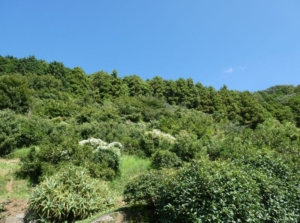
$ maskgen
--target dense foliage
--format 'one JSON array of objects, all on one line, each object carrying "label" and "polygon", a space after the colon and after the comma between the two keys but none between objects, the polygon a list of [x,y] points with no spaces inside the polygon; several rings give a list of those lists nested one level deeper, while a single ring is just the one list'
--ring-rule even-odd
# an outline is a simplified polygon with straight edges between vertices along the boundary
[{"label": "dense foliage", "polygon": [[125,200],[130,203],[137,203],[144,202],[152,208],[156,209],[156,217],[159,222],[273,222],[299,222],[300,205],[299,200],[300,192],[298,184],[299,178],[294,175],[293,171],[286,166],[280,159],[273,157],[269,154],[260,154],[250,159],[245,159],[231,163],[226,161],[218,162],[211,162],[207,160],[202,160],[187,166],[176,172],[165,171],[155,172],[152,171],[139,177],[133,182],[128,184],[124,192]]},{"label": "dense foliage", "polygon": [[35,189],[32,193],[29,199],[29,210],[33,219],[37,219],[49,222],[74,222],[74,220],[78,220],[86,218],[100,211],[102,211],[114,205],[114,199],[106,183],[92,178],[89,176],[88,171],[83,168],[69,166],[62,171],[46,179],[38,186]]},{"label": "dense foliage", "polygon": [[[80,67],[68,68],[56,61],[49,63],[31,56],[19,59],[11,56],[0,56],[0,157],[10,156],[15,152],[25,148],[27,152],[23,154],[19,175],[30,180],[35,185],[40,183],[39,190],[47,187],[65,173],[60,171],[65,167],[83,168],[86,175],[96,179],[112,181],[123,175],[120,166],[123,154],[138,156],[150,160],[152,169],[137,176],[132,176],[124,192],[125,202],[149,205],[156,215],[155,219],[161,222],[299,222],[300,208],[299,202],[300,124],[300,86],[284,85],[271,87],[263,91],[254,92],[229,90],[225,85],[219,90],[196,83],[191,79],[166,80],[156,76],[150,80],[144,80],[136,75],[120,77],[115,69],[111,73],[100,71],[87,75]],[[101,147],[91,144],[79,144],[84,140],[93,138],[105,143]],[[54,221],[58,215],[55,211],[51,214],[41,212],[40,216]],[[70,214],[63,214],[58,218],[72,220],[80,217]],[[69,195],[62,181],[59,187],[68,198]],[[87,208],[85,217],[100,210]],[[35,192],[36,200],[45,198]],[[41,206],[31,206],[40,211]],[[78,179],[73,174],[70,180]],[[53,192],[53,200],[58,195]]]}]

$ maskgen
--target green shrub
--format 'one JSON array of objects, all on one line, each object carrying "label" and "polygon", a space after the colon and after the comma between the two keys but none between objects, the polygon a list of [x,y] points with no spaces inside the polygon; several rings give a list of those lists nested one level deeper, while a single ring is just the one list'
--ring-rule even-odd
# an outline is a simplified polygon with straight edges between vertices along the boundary
[{"label": "green shrub", "polygon": [[146,204],[152,207],[156,206],[162,191],[165,188],[166,182],[165,182],[171,174],[165,171],[166,170],[163,171],[151,170],[137,177],[129,183],[126,186],[124,192],[124,201],[128,203],[142,204]]},{"label": "green shrub", "polygon": [[0,77],[0,109],[6,109],[8,108],[15,111],[19,113],[25,113],[28,111],[31,101],[31,92],[28,87],[28,85],[27,78],[21,75],[18,74],[14,75],[4,75]]},{"label": "green shrub", "polygon": [[165,150],[160,150],[156,152],[155,152],[152,157],[152,165],[153,167],[158,169],[163,168],[169,168],[178,167],[182,165],[182,161],[181,160],[175,153]]},{"label": "green shrub", "polygon": [[260,222],[264,216],[260,206],[259,189],[251,178],[241,170],[233,165],[221,164],[212,164],[206,163],[199,166],[193,165],[180,171],[173,181],[169,181],[167,186],[168,190],[164,191],[164,195],[160,196],[160,201],[157,207],[158,213],[163,222]]},{"label": "green shrub", "polygon": [[46,121],[40,121],[36,116],[27,117],[17,114],[10,110],[7,109],[0,111],[0,156],[7,155],[17,148],[27,147],[32,145],[36,145],[41,142],[43,138],[46,134],[46,130],[45,125]]},{"label": "green shrub", "polygon": [[50,176],[56,172],[62,165],[68,164],[72,164],[76,166],[81,166],[86,168],[89,170],[92,177],[110,180],[114,179],[120,172],[120,156],[112,150],[104,150],[100,149],[96,151],[90,146],[84,145],[86,146],[79,145],[76,139],[68,136],[64,141],[60,142],[62,139],[52,136],[59,141],[52,144],[48,142],[38,148],[39,150],[32,148],[28,155],[27,155],[21,159],[22,162],[20,170],[20,175],[24,177],[29,177],[32,183],[37,183],[45,179],[45,177]]},{"label": "green shrub", "polygon": [[294,222],[299,222],[300,205],[299,200],[300,194],[298,177],[279,160],[274,160],[275,164],[271,163],[268,157],[258,158],[259,160],[229,162],[209,161],[205,160],[186,166],[171,174],[160,171],[146,173],[127,185],[124,193],[125,201],[132,203],[144,202],[154,208],[157,216],[158,222],[185,222],[189,223],[198,222],[206,223],[211,222]]},{"label": "green shrub", "polygon": [[120,175],[120,158],[118,154],[111,150],[109,150],[99,149],[97,153],[95,151],[93,160],[96,165],[100,165],[99,167],[95,169],[90,167],[90,171],[93,177],[99,177],[102,179],[111,180],[115,178],[116,176]]},{"label": "green shrub", "polygon": [[140,141],[141,149],[144,151],[145,155],[150,157],[152,154],[161,149],[163,150],[167,150],[172,149],[174,144],[176,140],[172,135],[164,133],[159,130],[155,129],[151,130],[153,131],[148,131],[143,134],[143,136]]},{"label": "green shrub", "polygon": [[95,179],[90,178],[87,170],[83,168],[71,166],[68,167],[42,182],[32,193],[29,199],[29,206],[28,210],[33,213],[34,219],[39,219],[48,222],[73,222],[77,220],[85,219],[98,212],[104,211],[113,206],[114,202],[114,199],[110,192],[106,183]]},{"label": "green shrub", "polygon": [[7,110],[0,111],[0,156],[6,155],[13,151],[17,146],[18,141],[21,135],[21,123],[22,123],[24,119],[12,111],[7,109]]},{"label": "green shrub", "polygon": [[181,130],[177,136],[176,134],[176,140],[174,146],[171,151],[175,153],[176,153],[176,155],[184,161],[191,161],[191,160],[196,158],[197,154],[200,153],[201,149],[201,145],[199,141],[196,136],[196,135],[191,134],[184,130]]}]

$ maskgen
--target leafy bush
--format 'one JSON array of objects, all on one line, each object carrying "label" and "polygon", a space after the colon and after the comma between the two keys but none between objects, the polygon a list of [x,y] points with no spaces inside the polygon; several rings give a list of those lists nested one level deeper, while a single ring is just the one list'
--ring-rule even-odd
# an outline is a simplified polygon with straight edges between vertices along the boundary
[{"label": "leafy bush", "polygon": [[77,220],[85,219],[98,212],[106,210],[114,205],[114,199],[110,192],[106,183],[95,179],[90,178],[87,170],[83,168],[71,166],[68,167],[42,182],[32,193],[29,199],[29,211],[33,213],[34,219],[38,219],[49,222],[73,222]]},{"label": "leafy bush", "polygon": [[152,165],[153,167],[158,169],[163,168],[169,168],[178,167],[182,165],[182,161],[181,160],[175,153],[165,150],[160,150],[156,152],[155,152],[152,157]]},{"label": "leafy bush", "polygon": [[181,130],[177,136],[176,134],[176,141],[172,150],[171,151],[175,153],[176,153],[176,155],[184,161],[190,161],[195,158],[196,158],[197,154],[201,152],[201,145],[197,139],[195,135],[191,134],[184,130],[182,132]]},{"label": "leafy bush", "polygon": [[160,195],[162,191],[165,187],[166,183],[165,181],[169,178],[165,176],[172,175],[164,170],[164,171],[151,170],[139,176],[126,185],[124,192],[124,201],[128,203],[143,203],[148,205],[152,207],[156,206]]},{"label": "leafy bush", "polygon": [[213,162],[205,160],[184,167],[175,173],[166,175],[166,172],[150,172],[139,177],[133,182],[128,184],[124,192],[125,201],[133,203],[143,202],[155,208],[157,216],[159,222],[225,222],[298,222],[300,209],[299,199],[300,193],[299,186],[299,179],[295,177],[291,170],[278,160],[274,160],[275,164],[271,163],[268,157],[262,158],[257,161],[253,160],[229,163],[227,162]]},{"label": "leafy bush", "polygon": [[29,177],[33,183],[37,183],[45,179],[45,177],[53,175],[62,165],[71,164],[84,167],[89,170],[92,177],[110,180],[114,179],[120,172],[120,158],[118,153],[112,148],[108,150],[101,149],[97,150],[90,146],[84,145],[79,145],[76,139],[68,135],[65,140],[60,139],[55,136],[54,137],[58,141],[53,143],[47,142],[43,145],[39,147],[39,151],[34,148],[33,147],[26,157],[21,159],[22,162],[20,170],[20,175],[24,177]]},{"label": "leafy bush", "polygon": [[166,150],[168,150],[172,148],[176,140],[172,135],[164,133],[159,130],[155,129],[151,130],[153,131],[148,131],[144,133],[143,137],[142,137],[140,142],[141,148],[144,152],[146,156],[150,156],[157,151],[161,149]]},{"label": "leafy bush", "polygon": [[24,121],[23,117],[16,115],[13,111],[9,110],[2,110],[4,111],[0,111],[0,156],[6,155],[13,151],[17,146],[18,141],[21,135],[21,129],[20,122]]},{"label": "leafy bush", "polygon": [[169,182],[167,186],[168,190],[164,191],[164,195],[160,199],[159,205],[157,206],[157,210],[163,222],[260,222],[263,217],[263,213],[260,207],[259,189],[251,178],[241,170],[233,165],[221,164],[212,164],[206,163],[203,165],[197,166],[195,165],[181,170],[175,179]]},{"label": "leafy bush", "polygon": [[4,109],[8,108],[17,112],[21,113],[25,113],[28,111],[30,103],[31,103],[31,92],[28,87],[27,80],[26,78],[20,75],[4,75],[0,77],[0,109]]},{"label": "leafy bush", "polygon": [[260,191],[261,205],[264,209],[265,215],[268,222],[298,222],[299,220],[300,205],[299,200],[300,193],[299,186],[299,177],[296,171],[292,167],[288,166],[273,152],[266,152],[262,153],[259,153],[254,157],[234,161],[234,163],[242,163],[241,167],[256,183]]},{"label": "leafy bush", "polygon": [[223,159],[239,159],[243,157],[254,157],[259,151],[268,150],[273,151],[287,163],[292,167],[297,168],[299,167],[300,159],[300,155],[299,151],[300,145],[300,130],[290,123],[285,123],[281,124],[278,120],[270,119],[265,121],[265,123],[258,125],[255,130],[243,127],[229,125],[228,128],[224,128],[219,135],[223,135],[221,137],[217,136],[211,137],[209,143],[206,143],[207,152],[212,160]]},{"label": "leafy bush", "polygon": [[27,147],[32,145],[36,145],[40,143],[47,134],[50,127],[46,121],[38,118],[34,116],[27,117],[17,114],[10,110],[7,109],[0,111],[0,156],[7,155],[17,148]]},{"label": "leafy bush", "polygon": [[98,177],[102,179],[111,180],[113,180],[116,176],[120,175],[120,158],[117,153],[111,150],[101,150],[101,148],[98,152],[94,153],[94,157],[93,160],[94,166],[98,166],[98,168],[92,168],[93,164],[92,163],[88,164],[90,172],[93,177]]}]

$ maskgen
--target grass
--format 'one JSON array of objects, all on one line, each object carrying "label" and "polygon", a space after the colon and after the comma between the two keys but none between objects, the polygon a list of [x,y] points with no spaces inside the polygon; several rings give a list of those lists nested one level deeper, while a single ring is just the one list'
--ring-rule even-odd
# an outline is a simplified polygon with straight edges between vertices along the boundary
[{"label": "grass", "polygon": [[[11,159],[20,158],[18,159],[25,158],[27,156],[30,151],[30,149],[33,147],[24,147],[26,148],[22,148],[14,150],[14,151],[7,156],[7,158]],[[38,152],[39,148],[38,145],[37,147],[36,145],[35,148]]]},{"label": "grass", "polygon": [[[27,180],[20,180],[15,177],[15,173],[20,167],[20,158],[26,156],[30,150],[30,148],[23,148],[15,151],[7,157],[11,159],[0,159],[0,200],[4,200],[12,198],[28,199],[31,188],[29,186]],[[121,162],[121,176],[117,178],[113,181],[109,183],[109,188],[115,193],[117,201],[121,203],[122,199],[123,191],[126,185],[137,176],[143,173],[149,169],[151,162],[149,159],[143,159],[135,156],[123,155]],[[80,221],[77,223],[88,223],[97,218],[111,212],[118,211],[119,207],[115,207],[118,209],[108,210],[98,214],[88,219]],[[10,182],[11,187],[11,191],[7,191],[7,187]]]},{"label": "grass", "polygon": [[127,183],[129,183],[132,179],[148,170],[152,162],[148,159],[143,159],[135,156],[125,155],[122,157],[120,171],[121,169],[121,176],[115,179],[114,181],[110,182],[110,188],[118,195],[116,196],[121,196],[125,187]]},{"label": "grass", "polygon": [[11,160],[4,159],[0,159],[0,198],[2,199],[17,198],[23,199],[27,199],[30,190],[27,181],[18,179],[15,176],[15,172],[20,168],[19,163],[19,159],[9,159]]},{"label": "grass", "polygon": [[[128,183],[132,180],[137,176],[143,173],[149,169],[151,162],[149,159],[144,159],[134,156],[129,155],[125,155],[122,157],[121,164],[121,176],[117,178],[113,181],[109,183],[109,186],[112,191],[116,194],[117,200],[122,201],[122,199],[123,191],[127,183]],[[91,218],[80,221],[77,222],[79,223],[88,223],[105,214],[118,211],[118,206],[117,209],[107,211],[93,216]]]}]

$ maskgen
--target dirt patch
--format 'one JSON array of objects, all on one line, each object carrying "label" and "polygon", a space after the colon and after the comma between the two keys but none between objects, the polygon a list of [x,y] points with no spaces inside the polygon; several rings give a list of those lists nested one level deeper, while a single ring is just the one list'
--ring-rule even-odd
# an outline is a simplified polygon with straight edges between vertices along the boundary
[{"label": "dirt patch", "polygon": [[12,194],[13,190],[12,188],[13,184],[13,180],[11,177],[11,179],[6,185],[6,189],[8,193],[8,194]]},{"label": "dirt patch", "polygon": [[0,201],[4,206],[3,210],[4,210],[3,214],[6,216],[15,216],[16,214],[25,213],[28,201],[28,200],[21,199],[15,198],[10,198],[12,199],[4,200]]},{"label": "dirt patch", "polygon": [[20,162],[20,159],[1,159],[0,157],[0,162],[7,164],[18,163]]},{"label": "dirt patch", "polygon": [[124,218],[122,213],[118,212],[117,218],[116,219],[116,223],[122,223]]}]

